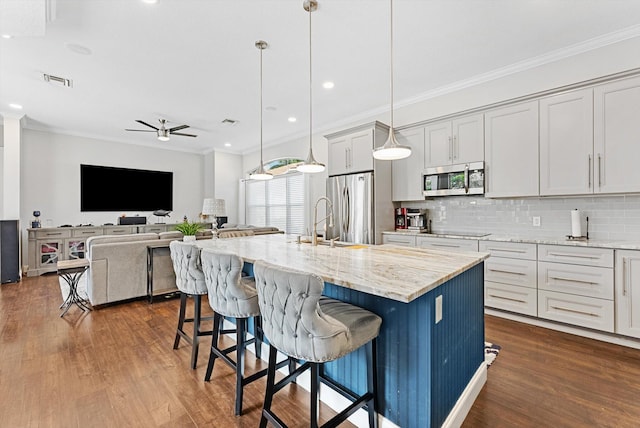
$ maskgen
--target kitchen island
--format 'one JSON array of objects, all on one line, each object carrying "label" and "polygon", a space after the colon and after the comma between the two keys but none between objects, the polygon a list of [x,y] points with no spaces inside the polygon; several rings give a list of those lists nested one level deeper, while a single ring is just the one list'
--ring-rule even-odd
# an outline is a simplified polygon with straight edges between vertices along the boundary
[{"label": "kitchen island", "polygon": [[[201,240],[195,243],[202,248],[214,248],[235,253],[243,258],[249,269],[256,260],[265,260],[274,264],[317,274],[325,280],[325,295],[363,307],[381,316],[383,320],[378,343],[379,412],[389,421],[400,427],[435,427],[460,424],[486,380],[486,367],[484,363],[483,262],[489,255],[482,253],[460,253],[385,245],[376,246],[362,245],[334,247],[296,243],[295,237],[283,235],[269,235],[226,239]],[[365,350],[361,349],[344,358],[326,365],[326,373],[353,390],[361,393],[366,387],[366,371],[362,365]]]}]

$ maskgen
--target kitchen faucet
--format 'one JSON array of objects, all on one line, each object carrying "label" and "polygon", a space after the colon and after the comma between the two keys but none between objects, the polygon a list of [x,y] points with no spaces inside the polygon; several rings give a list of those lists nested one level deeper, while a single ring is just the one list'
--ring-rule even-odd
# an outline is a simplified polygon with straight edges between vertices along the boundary
[{"label": "kitchen faucet", "polygon": [[[324,235],[326,238],[327,230],[327,224],[326,220],[329,219],[328,227],[333,227],[333,206],[330,200],[326,197],[321,197],[315,202],[314,213],[314,217],[312,235],[313,236],[312,241],[313,245],[317,247],[318,240],[317,231],[317,227],[318,223],[324,220],[325,221],[324,228]],[[318,205],[321,200],[325,200],[330,213],[326,216],[318,221],[317,218],[317,211]]]}]

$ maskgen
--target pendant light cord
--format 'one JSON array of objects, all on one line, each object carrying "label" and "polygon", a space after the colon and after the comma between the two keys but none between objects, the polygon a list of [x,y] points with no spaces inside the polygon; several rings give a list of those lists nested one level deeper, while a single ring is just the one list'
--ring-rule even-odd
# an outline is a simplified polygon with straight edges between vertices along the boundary
[{"label": "pendant light cord", "polygon": [[309,149],[312,158],[312,17],[311,19],[312,11],[312,5],[309,1]]},{"label": "pendant light cord", "polygon": [[390,0],[390,97],[391,101],[390,122],[390,129],[393,130],[394,120],[394,110],[393,106],[394,102],[394,98],[393,65],[393,7],[393,0]]},{"label": "pendant light cord", "polygon": [[263,52],[264,48],[261,47],[260,50],[260,170],[264,169],[263,158]]}]

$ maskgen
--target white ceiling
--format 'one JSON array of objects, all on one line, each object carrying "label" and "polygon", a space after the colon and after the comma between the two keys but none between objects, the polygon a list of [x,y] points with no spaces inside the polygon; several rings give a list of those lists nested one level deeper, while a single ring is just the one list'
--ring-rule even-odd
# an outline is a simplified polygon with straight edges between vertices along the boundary
[{"label": "white ceiling", "polygon": [[[257,149],[259,143],[259,51],[254,46],[255,40],[264,39],[271,45],[264,53],[264,141],[266,145],[309,134],[309,51],[308,18],[300,0],[159,0],[156,5],[137,0],[56,0],[55,19],[46,23],[45,36],[20,36],[0,40],[0,112],[10,111],[9,103],[22,104],[27,127],[124,142],[199,152],[215,149],[241,153]],[[540,60],[640,35],[640,0],[396,0],[394,4],[395,94],[396,105],[453,84],[518,63]],[[317,129],[368,113],[382,112],[389,109],[389,0],[319,0],[319,10],[313,13],[313,128]],[[166,144],[156,140],[154,133],[126,132],[124,128],[145,129],[134,121],[138,119],[155,124],[160,117],[170,121],[170,126],[187,124],[192,127],[181,131],[198,134],[198,138],[174,137]],[[7,10],[25,14],[16,3],[42,3],[46,0],[0,0],[6,14],[1,22],[26,20],[20,16],[7,20]],[[66,88],[43,81],[42,72],[73,80],[73,88]],[[90,49],[91,55],[75,53],[68,45],[78,45]],[[327,80],[335,82],[335,89],[325,91],[320,84]],[[235,126],[222,125],[224,118],[239,120]],[[32,7],[27,10],[42,14],[44,8]],[[295,124],[287,121],[289,115],[299,118]]]}]

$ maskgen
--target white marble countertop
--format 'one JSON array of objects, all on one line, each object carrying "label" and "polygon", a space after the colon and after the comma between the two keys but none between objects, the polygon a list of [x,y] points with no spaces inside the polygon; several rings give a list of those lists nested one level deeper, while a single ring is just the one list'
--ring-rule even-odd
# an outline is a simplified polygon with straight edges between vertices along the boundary
[{"label": "white marble countertop", "polygon": [[459,274],[480,263],[488,257],[488,253],[468,252],[450,252],[437,250],[386,245],[356,245],[344,247],[314,246],[310,244],[297,244],[295,236],[285,235],[260,235],[258,236],[204,240],[196,241],[196,245],[202,249],[214,248],[231,252],[239,255],[247,262],[253,263],[257,260],[264,260],[277,265],[317,274],[327,282],[359,291],[407,303],[423,295]]},{"label": "white marble countertop", "polygon": [[410,235],[430,237],[437,237],[463,239],[468,239],[484,241],[493,241],[525,243],[572,246],[583,247],[640,250],[640,242],[636,241],[622,241],[591,239],[584,241],[570,240],[565,236],[538,236],[498,233],[479,237],[466,235],[462,232],[454,235],[443,233],[424,233],[393,231],[389,231],[382,234],[405,235]]}]

